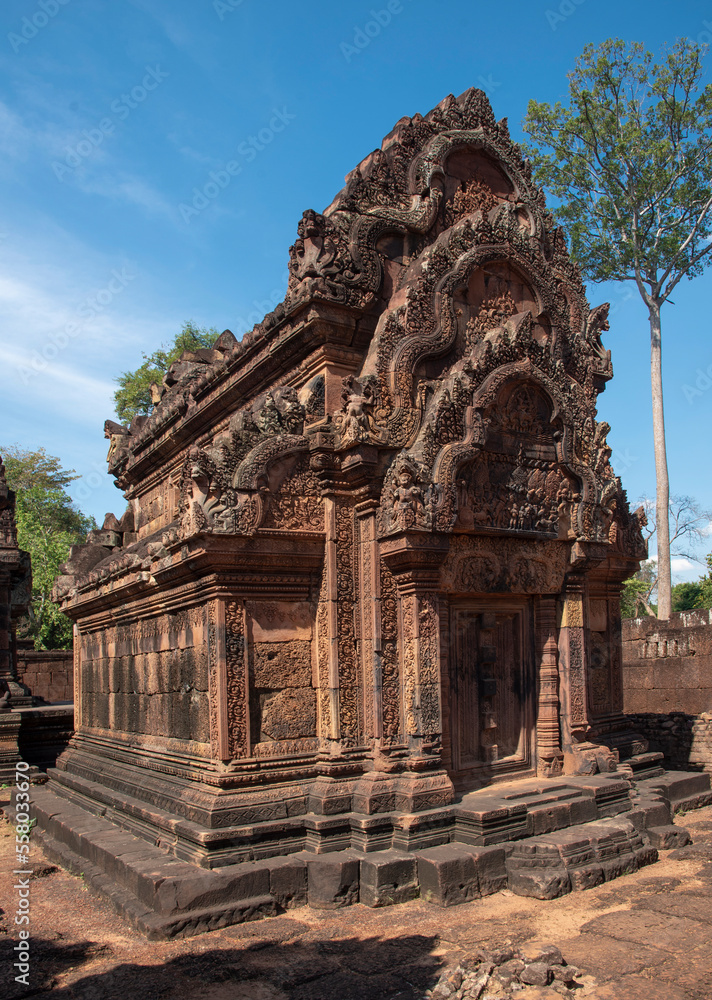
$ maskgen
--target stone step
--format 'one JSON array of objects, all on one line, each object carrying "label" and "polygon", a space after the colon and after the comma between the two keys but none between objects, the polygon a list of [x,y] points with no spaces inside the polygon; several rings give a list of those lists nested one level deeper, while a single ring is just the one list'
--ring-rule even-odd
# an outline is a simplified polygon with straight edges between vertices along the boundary
[{"label": "stone step", "polygon": [[516,788],[509,783],[465,795],[459,804],[454,807],[455,825],[454,840],[461,843],[484,846],[516,840],[561,829],[628,811],[631,807],[629,780],[616,774],[573,777],[559,783],[528,781],[516,782]]},{"label": "stone step", "polygon": [[654,847],[644,842],[643,836],[630,820],[619,817],[592,822],[516,842],[507,859],[508,888],[517,894],[542,899],[551,899],[573,891],[583,890],[632,872],[657,860],[658,854]]},{"label": "stone step", "polygon": [[669,803],[673,812],[680,812],[701,807],[712,804],[712,792],[710,782],[710,774],[706,772],[688,771],[675,771],[667,770],[662,775],[636,782],[636,789],[643,794],[659,794]]},{"label": "stone step", "polygon": [[648,751],[649,752],[632,755],[625,762],[631,769],[633,777],[635,781],[658,777],[662,776],[665,772],[664,761],[664,755],[659,752]]}]

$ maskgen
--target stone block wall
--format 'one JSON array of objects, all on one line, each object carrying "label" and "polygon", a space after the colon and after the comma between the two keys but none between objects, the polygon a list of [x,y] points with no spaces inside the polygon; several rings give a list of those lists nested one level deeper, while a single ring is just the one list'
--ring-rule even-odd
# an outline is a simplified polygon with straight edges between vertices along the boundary
[{"label": "stone block wall", "polygon": [[23,643],[18,643],[17,661],[18,679],[29,687],[33,695],[38,696],[51,703],[73,701],[74,695],[73,666],[73,654],[71,650],[36,650],[32,648],[23,648]]},{"label": "stone block wall", "polygon": [[81,635],[80,658],[80,678],[81,704],[77,707],[76,726],[146,737],[167,737],[190,744],[195,752],[205,753],[210,741],[210,707],[208,703],[208,634],[205,607],[198,606],[175,612],[168,612],[99,628]]},{"label": "stone block wall", "polygon": [[661,750],[665,755],[668,766],[675,768],[712,771],[712,609],[673,614],[667,623],[651,617],[623,621],[623,648],[624,711],[651,743],[651,749]]}]

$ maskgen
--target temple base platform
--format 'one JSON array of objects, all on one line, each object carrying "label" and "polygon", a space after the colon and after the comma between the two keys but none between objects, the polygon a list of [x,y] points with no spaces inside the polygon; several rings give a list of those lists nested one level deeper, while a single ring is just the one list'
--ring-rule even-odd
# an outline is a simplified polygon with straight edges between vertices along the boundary
[{"label": "temple base platform", "polygon": [[[519,779],[472,792],[445,806],[408,814],[395,811],[371,815],[354,812],[328,816],[313,814],[221,830],[189,829],[190,823],[149,809],[145,802],[113,802],[106,787],[66,774],[32,790],[33,814],[38,823],[32,834],[50,859],[83,876],[89,888],[104,895],[141,932],[153,938],[186,936],[275,914],[300,905],[330,909],[359,902],[378,907],[417,898],[446,907],[505,889],[544,900],[597,885],[657,861],[658,850],[684,845],[689,839],[687,831],[673,823],[674,813],[712,803],[708,773],[667,771],[649,761],[641,761],[640,773],[656,770],[654,777],[630,778],[630,772],[556,779]],[[186,844],[201,842],[213,846],[200,865],[180,856]],[[173,839],[155,834],[172,825]]]}]

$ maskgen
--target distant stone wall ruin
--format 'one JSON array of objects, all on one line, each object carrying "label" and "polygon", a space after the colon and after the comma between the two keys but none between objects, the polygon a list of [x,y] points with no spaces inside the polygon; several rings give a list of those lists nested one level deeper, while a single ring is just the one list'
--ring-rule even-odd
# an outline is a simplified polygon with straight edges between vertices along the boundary
[{"label": "distant stone wall ruin", "polygon": [[638,728],[651,742],[651,748],[663,751],[668,765],[675,768],[712,771],[712,610],[675,613],[667,623],[651,617],[624,621],[622,630],[623,646],[624,709]]},{"label": "distant stone wall ruin", "polygon": [[24,649],[18,642],[17,663],[18,680],[29,687],[35,695],[50,703],[73,701],[74,695],[73,662],[73,650],[46,650]]}]

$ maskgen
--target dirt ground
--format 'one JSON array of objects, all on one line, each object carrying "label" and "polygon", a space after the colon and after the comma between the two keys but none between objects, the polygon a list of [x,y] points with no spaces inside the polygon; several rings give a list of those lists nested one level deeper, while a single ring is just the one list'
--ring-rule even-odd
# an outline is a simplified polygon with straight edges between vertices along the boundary
[{"label": "dirt ground", "polygon": [[[319,911],[304,907],[280,916],[177,941],[151,942],[140,936],[101,899],[90,894],[81,879],[56,868],[44,858],[38,844],[32,844],[30,892],[30,987],[15,983],[13,948],[17,944],[14,829],[0,819],[0,985],[0,997],[13,998],[50,995],[71,1000],[154,998],[182,1000],[419,1000],[434,986],[443,967],[473,955],[480,946],[498,947],[538,940],[558,945],[566,960],[584,973],[575,994],[586,1000],[706,1000],[712,999],[712,806],[677,818],[692,833],[692,846],[662,853],[660,863],[599,887],[551,901],[532,900],[506,892],[445,910],[419,901],[377,910],[358,904],[339,911]],[[520,992],[521,1000],[540,995],[532,988]]]}]

